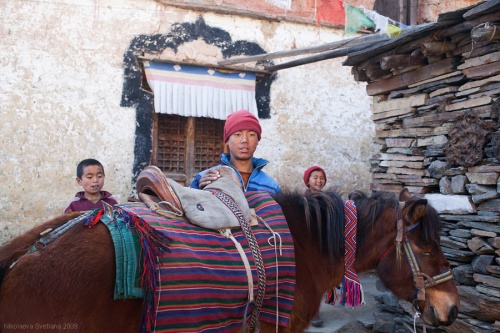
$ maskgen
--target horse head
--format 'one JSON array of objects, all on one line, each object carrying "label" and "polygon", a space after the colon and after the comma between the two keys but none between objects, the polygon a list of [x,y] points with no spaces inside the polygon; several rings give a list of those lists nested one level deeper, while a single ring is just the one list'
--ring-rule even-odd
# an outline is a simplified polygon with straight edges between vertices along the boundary
[{"label": "horse head", "polygon": [[379,257],[377,268],[377,274],[385,285],[399,298],[412,302],[416,310],[420,312],[425,323],[435,326],[443,325],[448,326],[456,319],[458,313],[459,299],[457,290],[449,264],[442,251],[440,245],[439,231],[441,226],[438,214],[428,203],[426,199],[411,196],[406,188],[399,195],[399,204],[392,208],[392,216],[388,219],[395,222],[396,236],[393,231],[386,234],[393,239]]}]

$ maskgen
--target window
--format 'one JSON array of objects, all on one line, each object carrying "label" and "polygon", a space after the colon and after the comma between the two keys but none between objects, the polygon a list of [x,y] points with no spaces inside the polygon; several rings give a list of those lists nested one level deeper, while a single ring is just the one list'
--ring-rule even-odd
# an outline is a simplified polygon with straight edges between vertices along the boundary
[{"label": "window", "polygon": [[203,170],[220,163],[220,156],[224,151],[223,135],[224,125],[224,120],[199,117],[186,117],[177,115],[159,114],[155,113],[153,129],[153,151],[151,164],[158,166],[169,178],[173,179],[182,184],[188,185],[195,174]]},{"label": "window", "polygon": [[154,93],[154,110],[152,138],[152,154],[150,163],[159,167],[168,177],[182,184],[188,185],[195,174],[220,163],[220,155],[224,152],[223,133],[225,120],[229,114],[237,110],[246,109],[253,113],[257,116],[257,106],[255,96],[256,73],[196,66],[191,64],[183,64],[143,59],[143,88]]}]

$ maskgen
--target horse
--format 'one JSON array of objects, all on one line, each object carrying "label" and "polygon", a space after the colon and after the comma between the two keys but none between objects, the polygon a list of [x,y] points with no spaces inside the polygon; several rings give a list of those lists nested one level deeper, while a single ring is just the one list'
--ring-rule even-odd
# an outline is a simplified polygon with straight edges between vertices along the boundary
[{"label": "horse", "polygon": [[[47,228],[55,228],[76,217],[77,213],[54,218],[9,241],[0,248],[0,331],[60,332],[71,330],[75,332],[139,332],[143,300],[139,299],[113,300],[115,277],[115,260],[112,240],[106,226],[99,222],[92,229],[73,227],[44,249],[28,254],[29,249]],[[450,325],[457,317],[459,306],[458,292],[450,272],[450,267],[439,245],[440,222],[438,214],[424,199],[412,196],[405,188],[400,194],[398,199],[394,193],[376,192],[370,196],[357,190],[349,196],[356,206],[358,218],[355,262],[354,266],[357,273],[375,270],[382,283],[399,298],[412,302],[421,313],[425,323],[433,326]],[[339,193],[328,191],[307,194],[291,191],[273,196],[282,210],[292,236],[295,257],[296,281],[293,303],[288,328],[261,321],[258,330],[263,333],[280,332],[303,332],[315,316],[325,292],[341,284],[344,273],[344,201]],[[402,256],[401,243],[407,251]]]}]

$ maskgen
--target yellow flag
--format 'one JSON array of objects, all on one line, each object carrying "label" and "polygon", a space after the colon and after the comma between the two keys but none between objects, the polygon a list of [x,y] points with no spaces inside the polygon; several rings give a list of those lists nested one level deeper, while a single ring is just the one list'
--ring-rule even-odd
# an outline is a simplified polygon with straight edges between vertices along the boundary
[{"label": "yellow flag", "polygon": [[401,28],[391,24],[389,24],[388,23],[386,32],[389,37],[394,38],[398,37],[399,36],[401,32]]}]

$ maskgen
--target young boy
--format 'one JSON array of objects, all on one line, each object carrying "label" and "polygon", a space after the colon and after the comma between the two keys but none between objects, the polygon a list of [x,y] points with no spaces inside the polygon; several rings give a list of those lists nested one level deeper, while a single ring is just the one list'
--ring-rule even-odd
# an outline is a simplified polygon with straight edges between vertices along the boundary
[{"label": "young boy", "polygon": [[304,172],[303,180],[308,189],[307,191],[318,192],[322,190],[326,184],[327,179],[325,171],[321,167],[317,166],[313,166],[309,168]]},{"label": "young boy", "polygon": [[104,169],[101,163],[94,159],[85,159],[78,164],[77,169],[77,175],[76,182],[82,187],[84,191],[77,192],[74,199],[72,200],[64,210],[64,213],[79,211],[85,211],[103,208],[103,201],[114,206],[117,202],[112,196],[112,194],[106,191],[102,191],[104,184],[104,177],[105,179]]}]

